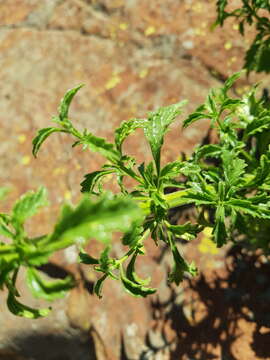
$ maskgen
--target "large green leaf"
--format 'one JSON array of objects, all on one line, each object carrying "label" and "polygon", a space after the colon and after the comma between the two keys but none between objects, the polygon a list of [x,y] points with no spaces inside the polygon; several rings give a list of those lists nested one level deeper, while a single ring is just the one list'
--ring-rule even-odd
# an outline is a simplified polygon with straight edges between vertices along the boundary
[{"label": "large green leaf", "polygon": [[122,196],[118,197],[114,197],[107,193],[106,195],[96,200],[85,196],[75,208],[67,205],[63,208],[61,216],[56,225],[52,234],[45,240],[46,248],[49,249],[58,249],[69,245],[78,242],[80,243],[93,238],[106,242],[110,240],[113,231],[120,231],[125,232],[130,230],[134,221],[137,221],[142,218],[142,213],[137,205],[131,198]]}]

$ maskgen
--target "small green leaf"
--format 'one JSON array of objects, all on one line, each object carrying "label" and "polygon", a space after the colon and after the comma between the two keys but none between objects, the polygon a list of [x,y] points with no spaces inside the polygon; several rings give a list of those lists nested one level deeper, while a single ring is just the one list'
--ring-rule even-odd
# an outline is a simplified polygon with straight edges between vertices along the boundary
[{"label": "small green leaf", "polygon": [[175,161],[167,164],[163,167],[160,173],[160,179],[166,179],[166,180],[174,178],[178,176],[179,176],[181,168],[183,167],[183,163],[179,161]]},{"label": "small green leaf", "polygon": [[109,256],[109,253],[111,249],[111,246],[106,246],[104,250],[102,252],[99,260],[100,270],[106,273],[109,273],[110,270],[111,260]]},{"label": "small green leaf", "polygon": [[169,126],[181,112],[182,107],[186,104],[186,101],[182,101],[182,102],[161,108],[154,112],[150,112],[148,117],[148,121],[145,122],[144,127],[144,133],[150,145],[153,157],[155,161],[158,174],[160,169],[160,153],[162,145],[164,140],[164,136],[168,130]]},{"label": "small green leaf", "polygon": [[[238,79],[242,76],[243,72],[244,71],[240,71],[240,72],[235,73],[226,80],[223,88],[224,93],[226,94],[227,92],[233,85],[236,81]],[[240,101],[238,100],[237,100],[235,101]],[[232,100],[231,98],[230,100]]]},{"label": "small green leaf", "polygon": [[69,276],[64,279],[60,279],[53,281],[45,281],[38,273],[34,268],[28,267],[26,275],[26,281],[29,288],[34,296],[38,298],[42,298],[48,301],[51,301],[60,298],[64,297],[66,295],[67,291],[74,287],[75,283],[73,277]]},{"label": "small green leaf", "polygon": [[269,201],[267,196],[265,196],[266,203],[262,201],[258,204],[255,204],[252,202],[253,198],[243,199],[231,199],[226,202],[226,205],[230,205],[234,210],[243,212],[243,213],[251,215],[253,217],[263,218],[268,219],[270,218],[270,211],[269,206],[267,202]]},{"label": "small green leaf", "polygon": [[68,113],[70,105],[73,99],[73,98],[76,94],[84,85],[85,84],[80,84],[80,85],[74,88],[67,91],[65,95],[61,101],[59,108],[59,117],[61,121],[63,121],[68,118]]},{"label": "small green leaf", "polygon": [[120,127],[115,130],[115,143],[117,148],[119,152],[122,152],[122,145],[125,139],[138,128],[142,128],[147,120],[143,119],[130,119],[132,120],[125,121],[121,123]]},{"label": "small green leaf", "polygon": [[102,179],[104,177],[107,175],[114,173],[115,173],[115,169],[111,169],[107,170],[108,169],[105,170],[95,171],[91,173],[84,175],[85,180],[81,182],[81,192],[88,192],[93,193],[95,189],[95,188]]},{"label": "small green leaf", "polygon": [[11,217],[5,214],[0,213],[0,234],[4,236],[9,238],[13,238],[14,236],[14,235],[10,229],[9,230],[9,225],[11,221]]},{"label": "small green leaf", "polygon": [[130,231],[126,232],[123,237],[122,240],[123,245],[127,245],[131,248],[137,247],[136,246],[138,242],[141,237],[142,231],[143,233],[143,228],[140,223],[136,222],[134,222],[131,227]]},{"label": "small green leaf", "polygon": [[119,153],[115,149],[113,144],[109,143],[103,138],[95,136],[92,133],[88,132],[90,133],[85,133],[80,139],[80,140],[75,143],[74,146],[79,145],[83,145],[84,148],[89,148],[91,151],[100,153],[103,156],[109,160],[113,162],[117,162],[118,161],[120,157]]},{"label": "small green leaf", "polygon": [[222,149],[220,145],[209,144],[209,145],[200,146],[195,152],[195,155],[197,159],[206,158],[216,158],[220,156],[222,151]]},{"label": "small green leaf", "polygon": [[249,73],[252,69],[253,70],[257,72],[264,72],[269,73],[270,71],[270,65],[269,61],[270,53],[270,36],[263,38],[263,32],[259,32],[256,37],[251,46],[246,53],[245,60],[244,68],[246,68]]},{"label": "small green leaf", "polygon": [[94,258],[93,257],[82,250],[81,250],[79,254],[80,263],[86,264],[88,265],[92,265],[99,264],[99,260]]},{"label": "small green leaf", "polygon": [[237,156],[234,152],[227,150],[223,150],[222,155],[223,166],[224,170],[224,174],[226,182],[231,186],[233,186],[239,184],[243,181],[243,175],[245,171],[245,169],[247,165],[244,160],[241,159],[236,157]]},{"label": "small green leaf", "polygon": [[197,269],[194,263],[188,264],[180,254],[174,242],[171,246],[172,254],[173,254],[174,264],[173,268],[169,275],[168,281],[176,283],[178,285],[183,281],[184,275],[185,273],[189,273],[192,277],[193,276],[197,275]]},{"label": "small green leaf", "polygon": [[215,223],[213,231],[214,238],[215,242],[217,245],[217,247],[221,247],[222,246],[226,243],[227,239],[227,233],[225,223],[225,211],[224,206],[220,205],[218,205],[215,215]]},{"label": "small green leaf", "polygon": [[185,239],[190,240],[196,237],[198,233],[203,229],[197,224],[194,225],[189,222],[188,222],[182,225],[174,225],[168,224],[168,228],[170,232],[171,231],[176,238],[181,238]]},{"label": "small green leaf", "polygon": [[47,191],[44,187],[40,187],[36,192],[32,191],[30,191],[20,197],[20,198],[15,204],[12,211],[12,215],[13,221],[14,221],[19,224],[23,224],[27,218],[28,218],[36,214],[39,209],[40,208],[44,206],[48,205],[47,195]]},{"label": "small green leaf", "polygon": [[68,131],[60,128],[51,127],[47,127],[49,128],[44,128],[40,130],[39,130],[37,135],[32,141],[33,148],[32,149],[32,154],[36,157],[39,150],[44,141],[53,133],[56,132],[66,132]]},{"label": "small green leaf", "polygon": [[10,312],[17,316],[19,316],[31,319],[35,319],[46,316],[50,313],[51,309],[52,308],[36,309],[35,309],[18,302],[16,298],[10,290],[9,293],[7,301],[7,305]]},{"label": "small green leaf", "polygon": [[106,278],[107,278],[108,274],[103,275],[99,280],[98,279],[94,286],[94,293],[100,298],[102,298],[102,293],[101,295],[103,285]]},{"label": "small green leaf", "polygon": [[123,269],[121,269],[121,281],[126,291],[133,296],[138,297],[145,297],[147,296],[155,293],[157,289],[143,286],[128,279],[125,275],[123,271]]},{"label": "small green leaf", "polygon": [[266,116],[261,117],[257,117],[247,125],[245,132],[246,137],[247,136],[251,136],[269,129],[270,127],[270,111],[269,111]]},{"label": "small green leaf", "polygon": [[209,194],[205,193],[198,193],[194,191],[188,191],[183,197],[183,203],[185,200],[186,204],[190,203],[194,203],[197,205],[201,205],[206,204],[204,205],[211,204],[215,204],[216,200],[216,198],[215,198]]},{"label": "small green leaf", "polygon": [[135,253],[132,257],[127,267],[126,272],[126,277],[131,281],[136,284],[141,285],[147,286],[150,282],[151,281],[151,277],[145,278],[147,279],[142,279],[136,274],[135,269],[135,263],[137,258],[138,252],[135,252]]},{"label": "small green leaf", "polygon": [[207,109],[205,104],[201,104],[203,105],[198,106],[195,111],[188,116],[188,118],[183,121],[183,128],[185,128],[192,124],[192,123],[197,121],[201,119],[207,119],[212,117],[206,112]]}]

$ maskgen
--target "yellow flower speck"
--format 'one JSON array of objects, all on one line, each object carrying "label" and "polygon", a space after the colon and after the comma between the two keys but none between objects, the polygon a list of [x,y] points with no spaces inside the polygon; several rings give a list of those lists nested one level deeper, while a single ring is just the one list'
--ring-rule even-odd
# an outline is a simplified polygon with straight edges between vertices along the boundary
[{"label": "yellow flower speck", "polygon": [[23,156],[21,159],[21,163],[24,165],[28,165],[29,164],[31,159],[30,160],[30,156]]}]

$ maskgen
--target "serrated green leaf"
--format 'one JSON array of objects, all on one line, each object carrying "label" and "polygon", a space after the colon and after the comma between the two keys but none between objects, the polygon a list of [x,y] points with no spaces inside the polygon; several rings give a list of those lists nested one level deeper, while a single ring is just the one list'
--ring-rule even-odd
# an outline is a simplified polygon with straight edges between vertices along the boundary
[{"label": "serrated green leaf", "polygon": [[45,317],[50,313],[51,309],[52,308],[36,309],[32,308],[23,304],[18,301],[11,291],[9,291],[9,293],[7,301],[7,305],[10,312],[17,316],[23,317],[31,319],[36,319],[41,317]]},{"label": "serrated green leaf", "polygon": [[81,183],[81,192],[90,192],[90,193],[94,192],[95,188],[102,179],[104,177],[107,175],[114,173],[115,173],[115,169],[107,169],[105,170],[95,171],[91,173],[84,175],[84,179],[85,178]]},{"label": "serrated green leaf", "polygon": [[225,224],[225,209],[223,205],[218,205],[215,215],[215,224],[213,229],[213,233],[215,244],[216,242],[217,247],[221,247],[222,246],[226,243],[227,239],[227,232]]},{"label": "serrated green leaf", "polygon": [[126,272],[126,277],[131,281],[136,284],[146,286],[150,283],[151,279],[151,277],[149,277],[145,279],[141,279],[136,273],[135,268],[135,264],[137,257],[138,253],[136,251],[135,253],[132,257],[127,267]]},{"label": "serrated green leaf", "polygon": [[4,236],[9,238],[13,238],[14,236],[14,235],[11,230],[10,231],[9,225],[11,221],[11,219],[9,215],[4,214],[0,213],[0,234]]},{"label": "serrated green leaf", "polygon": [[98,259],[94,258],[90,255],[85,252],[86,251],[81,250],[79,254],[80,263],[86,264],[88,265],[92,265],[99,264],[99,263]]},{"label": "serrated green leaf", "polygon": [[91,133],[85,133],[80,139],[80,140],[75,143],[73,146],[82,144],[84,148],[89,148],[91,151],[100,153],[102,155],[109,160],[113,162],[115,162],[119,160],[120,159],[120,155],[118,151],[116,151],[113,144],[107,142],[104,138],[98,137],[94,135]]},{"label": "serrated green leaf", "polygon": [[[227,205],[231,206],[234,210],[243,212],[243,213],[251,215],[253,217],[263,218],[268,219],[270,218],[270,211],[268,203],[262,202],[258,204],[254,204],[252,200],[252,198],[246,199],[236,199],[232,198],[226,202],[226,206]],[[268,199],[266,196],[266,200],[268,201]]]},{"label": "serrated green leaf", "polygon": [[191,276],[195,276],[197,273],[197,269],[194,263],[188,264],[185,260],[180,254],[175,244],[174,243],[171,247],[172,252],[174,261],[174,265],[172,270],[169,275],[168,281],[176,283],[178,285],[183,281],[184,275],[185,273],[189,273]]},{"label": "serrated green leaf", "polygon": [[194,225],[189,222],[186,223],[182,225],[173,225],[169,224],[168,226],[168,230],[171,231],[176,238],[181,238],[190,240],[196,237],[198,233],[203,229],[197,224]]},{"label": "serrated green leaf", "polygon": [[157,289],[143,286],[128,279],[125,275],[122,269],[121,271],[121,281],[124,288],[128,293],[135,297],[147,297],[147,296],[155,293]]},{"label": "serrated green leaf", "polygon": [[134,222],[142,219],[142,213],[137,205],[131,198],[122,196],[118,197],[114,197],[109,194],[107,194],[95,201],[91,198],[85,196],[78,205],[74,208],[66,205],[63,209],[62,214],[55,227],[53,232],[45,242],[47,249],[52,249],[65,247],[77,242],[83,242],[91,238],[95,238],[104,242],[108,242],[111,238],[113,231],[120,231],[124,232],[129,231]]},{"label": "serrated green leaf", "polygon": [[195,151],[195,155],[197,159],[206,158],[212,157],[213,158],[219,157],[221,155],[222,149],[220,145],[210,144],[208,145],[201,146]]},{"label": "serrated green leaf", "polygon": [[123,245],[127,245],[131,248],[136,247],[137,244],[140,238],[143,231],[143,226],[142,228],[141,223],[135,222],[134,222],[131,227],[130,231],[126,232],[123,237],[122,240]]},{"label": "serrated green leaf", "polygon": [[48,205],[47,192],[47,191],[44,187],[40,187],[36,192],[32,191],[30,191],[20,197],[15,204],[12,211],[12,218],[13,222],[20,224],[24,224],[25,220],[32,216],[36,214],[39,209],[44,206]]},{"label": "serrated green leaf", "polygon": [[199,174],[201,172],[201,168],[197,163],[191,162],[184,162],[182,165],[181,169],[181,173],[185,175],[186,176],[190,176]]},{"label": "serrated green leaf", "polygon": [[188,118],[183,121],[183,127],[185,128],[192,124],[193,123],[201,119],[207,119],[211,116],[210,115],[206,113],[206,107],[203,103],[203,105],[200,105],[193,113],[188,116]]},{"label": "serrated green leaf", "polygon": [[260,158],[260,164],[256,169],[255,176],[251,178],[251,180],[246,183],[247,188],[248,187],[251,187],[263,185],[263,184],[269,176],[270,163],[270,159],[269,157],[270,155],[268,151],[267,155],[263,154]]},{"label": "serrated green leaf", "polygon": [[151,112],[148,117],[148,121],[145,122],[144,127],[144,133],[150,145],[153,157],[155,161],[157,172],[159,175],[160,167],[160,153],[162,145],[164,140],[164,136],[168,130],[169,126],[181,112],[181,110],[186,101],[182,101],[182,102],[161,108],[154,112]]},{"label": "serrated green leaf", "polygon": [[32,154],[36,157],[39,150],[44,141],[53,133],[56,132],[67,132],[67,130],[59,128],[53,127],[47,127],[49,128],[44,128],[40,130],[39,130],[37,135],[32,141],[33,148],[32,149]]},{"label": "serrated green leaf", "polygon": [[126,138],[138,128],[142,128],[145,124],[147,120],[145,119],[130,119],[130,120],[122,122],[120,126],[120,127],[115,130],[115,143],[117,148],[119,152],[122,152],[122,145]]},{"label": "serrated green leaf", "polygon": [[74,287],[75,283],[73,277],[69,276],[64,279],[60,279],[52,281],[48,281],[44,280],[34,268],[28,267],[26,274],[26,282],[33,295],[38,298],[42,298],[48,301],[51,301],[60,298],[64,297],[66,295],[67,291]]},{"label": "serrated green leaf", "polygon": [[99,265],[100,270],[106,273],[109,273],[110,268],[111,260],[109,256],[109,253],[111,249],[111,246],[106,246],[104,250],[102,252],[99,259]]},{"label": "serrated green leaf", "polygon": [[[224,93],[228,93],[227,92],[233,85],[236,81],[238,79],[242,76],[243,72],[244,71],[240,71],[240,72],[235,73],[228,78],[225,82],[223,89]],[[231,101],[234,99],[228,99]],[[238,101],[240,100],[235,100]]]},{"label": "serrated green leaf", "polygon": [[270,128],[270,111],[269,114],[260,118],[254,118],[254,120],[249,123],[246,128],[245,133],[246,136],[251,136],[264,131]]},{"label": "serrated green leaf", "polygon": [[94,293],[100,298],[102,298],[102,293],[101,295],[103,285],[105,280],[106,279],[108,275],[106,274],[105,274],[99,279],[98,279],[94,286]]},{"label": "serrated green leaf", "polygon": [[190,203],[194,203],[197,205],[201,205],[206,204],[204,205],[211,204],[215,204],[216,200],[216,198],[215,197],[210,195],[211,194],[203,193],[199,193],[191,191],[189,191],[181,198],[183,199],[183,203],[189,204]]},{"label": "serrated green leaf", "polygon": [[233,111],[239,107],[243,102],[242,100],[236,99],[227,98],[222,104],[221,107],[221,111],[228,110]]},{"label": "serrated green leaf", "polygon": [[225,9],[228,3],[228,0],[217,0],[216,5],[218,17],[217,18],[217,23],[221,25],[222,26],[227,16]]},{"label": "serrated green leaf", "polygon": [[179,176],[181,168],[183,167],[183,163],[179,161],[175,161],[165,165],[161,170],[160,175],[160,179],[171,179],[176,177]]},{"label": "serrated green leaf", "polygon": [[223,150],[221,158],[222,158],[223,164],[224,174],[226,182],[231,186],[238,185],[236,184],[241,184],[243,181],[243,175],[245,171],[245,169],[247,165],[243,159],[237,158],[235,153],[231,151],[227,150]]},{"label": "serrated green leaf", "polygon": [[144,186],[145,188],[152,187],[155,189],[156,187],[157,177],[154,170],[154,166],[153,162],[150,162],[146,167],[144,163],[142,163],[138,168],[138,170],[144,180]]},{"label": "serrated green leaf", "polygon": [[85,85],[83,84],[78,85],[78,86],[67,91],[65,95],[62,99],[58,110],[59,112],[59,117],[61,121],[64,121],[67,117],[68,119],[68,113],[70,105],[76,93]]},{"label": "serrated green leaf", "polygon": [[264,72],[269,73],[270,71],[270,65],[269,61],[270,53],[270,37],[265,37],[264,39],[263,32],[259,32],[256,37],[254,41],[248,51],[246,52],[244,68],[246,68],[249,73],[252,69],[253,70],[257,72]]},{"label": "serrated green leaf", "polygon": [[210,92],[207,97],[207,99],[205,105],[206,108],[209,113],[210,118],[211,117],[215,117],[217,114],[217,110],[216,95],[214,90],[210,90]]}]

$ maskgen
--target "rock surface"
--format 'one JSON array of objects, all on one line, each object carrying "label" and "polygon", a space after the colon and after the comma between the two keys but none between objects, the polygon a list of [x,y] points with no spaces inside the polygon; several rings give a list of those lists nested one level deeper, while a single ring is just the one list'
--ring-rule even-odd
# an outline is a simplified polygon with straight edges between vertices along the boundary
[{"label": "rock surface", "polygon": [[[71,150],[71,140],[65,136],[53,136],[42,149],[36,161],[31,154],[31,140],[39,128],[50,126],[50,118],[56,111],[60,100],[66,90],[80,83],[86,83],[72,104],[71,115],[80,128],[86,127],[97,135],[112,138],[114,129],[121,121],[135,116],[143,117],[148,110],[184,99],[190,100],[181,119],[203,101],[210,87],[221,85],[220,81],[241,68],[245,51],[253,34],[249,32],[247,38],[241,38],[234,23],[230,22],[222,29],[209,30],[215,18],[214,1],[177,0],[91,0],[0,0],[0,169],[0,183],[13,188],[9,200],[3,206],[3,210],[10,208],[12,201],[25,191],[37,188],[41,183],[48,188],[52,207],[42,212],[29,226],[31,234],[40,234],[50,230],[63,199],[75,202],[79,196],[79,184],[84,174],[94,170],[102,163],[102,159],[77,149]],[[165,311],[186,311],[185,319],[192,322],[191,309],[186,306],[183,310],[177,305],[177,299],[184,300],[179,289],[173,306],[169,299],[174,292],[165,285],[165,274],[168,264],[167,260],[159,264],[153,259],[157,251],[154,246],[149,245],[149,255],[144,264],[153,275],[154,284],[161,289],[159,296],[146,301],[130,298],[115,282],[108,282],[104,289],[104,297],[101,301],[85,290],[80,274],[85,274],[91,287],[91,274],[84,268],[80,270],[71,260],[70,254],[63,252],[52,259],[55,263],[77,274],[80,285],[65,299],[56,303],[51,318],[35,321],[18,319],[6,312],[5,304],[1,302],[0,324],[9,324],[0,334],[2,347],[17,347],[23,355],[36,359],[60,360],[61,353],[48,352],[46,358],[36,350],[31,353],[31,342],[47,333],[49,337],[38,342],[41,349],[46,349],[54,335],[55,342],[51,349],[66,348],[61,358],[66,359],[72,353],[72,360],[96,359],[139,359],[144,352],[144,359],[169,359],[173,346],[178,347],[174,340],[178,331],[190,329],[186,322],[181,329],[169,321],[162,321],[162,306],[158,303],[168,303]],[[199,142],[206,130],[206,124],[202,123],[182,131],[179,122],[166,137],[164,161],[176,159],[182,150],[189,153],[194,145]],[[222,255],[203,255],[195,248],[186,249],[187,255],[196,257],[202,268],[213,269],[222,263]],[[127,149],[138,157],[139,161],[149,157],[149,150],[140,133],[127,141]],[[269,84],[270,76],[253,75],[247,80],[241,80],[235,89],[239,94],[254,81],[260,79]],[[251,333],[245,337],[245,355],[234,351],[235,359],[254,359],[254,353],[250,345]],[[23,343],[16,339],[26,328],[30,338]],[[222,342],[212,349],[218,360],[222,350]],[[79,338],[80,331],[88,334],[91,344]],[[69,324],[79,329],[73,334]],[[163,330],[166,341],[158,336]],[[25,291],[24,298],[31,301]],[[73,335],[74,341],[67,345]],[[182,342],[187,342],[183,334]]]}]

